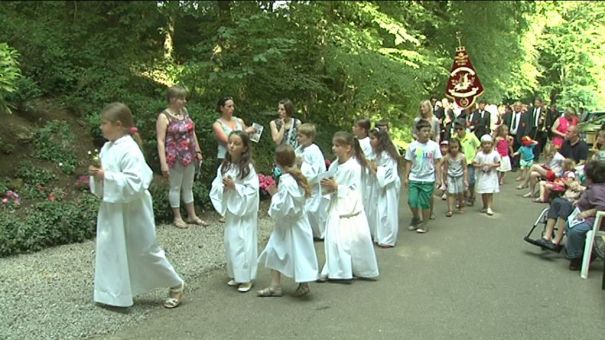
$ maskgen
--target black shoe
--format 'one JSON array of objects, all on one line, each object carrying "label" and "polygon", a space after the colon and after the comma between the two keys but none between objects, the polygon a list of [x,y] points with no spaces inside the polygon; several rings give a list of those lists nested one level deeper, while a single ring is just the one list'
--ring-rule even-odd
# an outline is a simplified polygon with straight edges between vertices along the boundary
[{"label": "black shoe", "polygon": [[582,257],[578,257],[580,258],[575,258],[570,260],[569,266],[569,270],[574,271],[580,270],[579,269],[582,262]]}]

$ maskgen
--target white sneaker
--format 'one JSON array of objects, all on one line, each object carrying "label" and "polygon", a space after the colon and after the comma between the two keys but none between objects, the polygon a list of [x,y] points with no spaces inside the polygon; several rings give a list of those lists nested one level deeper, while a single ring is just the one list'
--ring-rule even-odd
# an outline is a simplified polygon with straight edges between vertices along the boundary
[{"label": "white sneaker", "polygon": [[492,216],[494,214],[491,208],[487,208],[486,211],[487,215]]}]

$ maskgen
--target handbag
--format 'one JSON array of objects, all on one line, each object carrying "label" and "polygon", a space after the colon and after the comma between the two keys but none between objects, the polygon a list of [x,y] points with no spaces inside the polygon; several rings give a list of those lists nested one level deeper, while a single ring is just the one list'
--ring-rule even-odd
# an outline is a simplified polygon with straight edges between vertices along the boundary
[{"label": "handbag", "polygon": [[580,217],[580,213],[581,213],[578,207],[575,207],[575,208],[572,212],[568,217],[567,221],[570,229],[571,228],[572,228],[579,224],[583,223],[584,221],[584,219]]}]

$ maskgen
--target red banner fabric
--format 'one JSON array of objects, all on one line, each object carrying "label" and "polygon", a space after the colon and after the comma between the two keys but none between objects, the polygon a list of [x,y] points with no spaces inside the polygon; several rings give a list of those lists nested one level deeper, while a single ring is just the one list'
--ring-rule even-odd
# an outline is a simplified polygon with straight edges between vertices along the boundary
[{"label": "red banner fabric", "polygon": [[471,62],[468,54],[464,47],[457,47],[453,63],[447,85],[446,96],[455,101],[460,108],[467,108],[472,105],[479,96],[483,94],[484,89],[474,68]]}]

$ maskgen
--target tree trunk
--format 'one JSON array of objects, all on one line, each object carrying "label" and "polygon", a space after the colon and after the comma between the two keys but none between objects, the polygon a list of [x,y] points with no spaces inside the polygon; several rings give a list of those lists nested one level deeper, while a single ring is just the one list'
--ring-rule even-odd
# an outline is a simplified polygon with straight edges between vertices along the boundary
[{"label": "tree trunk", "polygon": [[164,60],[173,60],[174,48],[174,38],[173,40],[174,34],[175,20],[173,14],[169,14],[167,18],[167,24],[164,30],[164,34],[165,34],[163,47],[164,49]]}]

